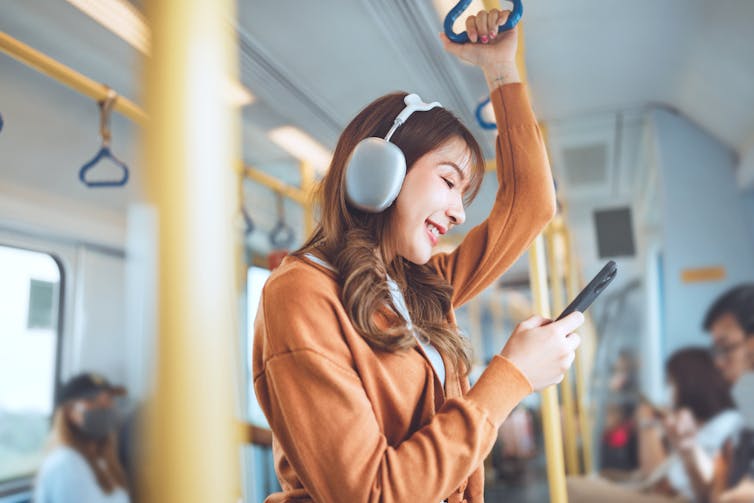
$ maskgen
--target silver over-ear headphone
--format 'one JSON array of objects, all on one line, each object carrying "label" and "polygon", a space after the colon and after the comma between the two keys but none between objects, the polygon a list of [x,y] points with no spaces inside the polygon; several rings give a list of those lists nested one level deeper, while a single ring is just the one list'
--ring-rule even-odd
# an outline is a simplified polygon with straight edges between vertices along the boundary
[{"label": "silver over-ear headphone", "polygon": [[359,142],[351,154],[347,162],[345,178],[346,196],[349,203],[362,211],[373,213],[382,212],[392,204],[399,194],[407,170],[405,156],[399,147],[389,141],[394,132],[416,111],[424,111],[443,106],[438,102],[426,103],[416,94],[410,94],[404,97],[405,108],[399,113],[385,138],[369,137]]}]

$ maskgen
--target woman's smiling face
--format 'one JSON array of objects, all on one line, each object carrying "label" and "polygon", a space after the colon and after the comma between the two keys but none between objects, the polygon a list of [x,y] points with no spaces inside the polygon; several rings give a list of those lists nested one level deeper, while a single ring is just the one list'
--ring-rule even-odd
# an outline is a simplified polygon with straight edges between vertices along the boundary
[{"label": "woman's smiling face", "polygon": [[439,147],[420,157],[408,171],[396,202],[389,226],[389,235],[394,253],[416,264],[424,264],[429,260],[440,235],[444,234],[453,226],[462,224],[465,220],[463,195],[469,184],[471,155],[468,146],[461,138],[453,137]]}]

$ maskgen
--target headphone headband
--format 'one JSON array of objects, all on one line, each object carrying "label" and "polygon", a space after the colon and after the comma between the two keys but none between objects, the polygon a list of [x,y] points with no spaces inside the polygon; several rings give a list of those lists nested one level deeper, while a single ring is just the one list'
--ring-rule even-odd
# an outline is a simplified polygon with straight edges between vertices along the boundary
[{"label": "headphone headband", "polygon": [[404,96],[404,102],[406,106],[398,115],[395,119],[393,125],[385,137],[385,141],[389,141],[396,129],[401,125],[416,111],[427,111],[437,107],[443,107],[439,102],[435,101],[431,103],[426,103],[420,98],[418,94],[412,93]]}]

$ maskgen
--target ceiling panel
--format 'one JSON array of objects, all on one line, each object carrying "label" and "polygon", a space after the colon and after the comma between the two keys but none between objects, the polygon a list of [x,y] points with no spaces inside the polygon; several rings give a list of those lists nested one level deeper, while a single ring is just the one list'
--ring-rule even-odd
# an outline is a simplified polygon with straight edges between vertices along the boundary
[{"label": "ceiling panel", "polygon": [[[527,2],[524,17],[527,65],[533,102],[540,118],[560,126],[592,116],[611,115],[657,102],[679,110],[726,144],[739,150],[754,138],[754,32],[754,2],[747,0],[666,0],[662,2],[624,2],[616,0],[574,0],[570,2]],[[445,55],[437,38],[441,20],[430,0],[399,2],[391,0],[333,0],[322,2],[240,0],[239,9],[241,77],[258,99],[243,111],[244,161],[293,183],[298,181],[297,162],[267,139],[267,130],[287,123],[298,126],[332,149],[342,128],[355,113],[377,96],[398,89],[417,91],[427,100],[437,99],[460,116],[473,129],[491,158],[493,135],[474,126],[473,107],[486,90],[480,72]],[[97,107],[90,101],[5,56],[0,56],[0,93],[6,128],[0,136],[5,176],[14,182],[110,207],[125,208],[127,201],[140,198],[137,141],[138,129],[117,114],[114,120],[114,149],[135,166],[132,184],[123,192],[106,194],[83,189],[76,177],[78,166],[97,149]],[[98,81],[104,82],[138,103],[141,55],[65,1],[7,0],[0,3],[0,29]],[[467,228],[484,216],[496,191],[491,178],[470,210]],[[622,170],[613,182],[625,186],[629,171]],[[44,168],[60,164],[60,170]]]}]

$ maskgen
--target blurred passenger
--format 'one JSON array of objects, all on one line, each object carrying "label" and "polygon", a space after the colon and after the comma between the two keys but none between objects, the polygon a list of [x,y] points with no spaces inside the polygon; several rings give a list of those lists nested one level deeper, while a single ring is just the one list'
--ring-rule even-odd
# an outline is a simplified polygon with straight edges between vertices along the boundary
[{"label": "blurred passenger", "polygon": [[710,483],[701,485],[699,495],[717,503],[754,502],[754,283],[740,285],[727,291],[717,299],[705,316],[704,325],[705,329],[711,332],[713,340],[713,351],[717,364],[726,369],[733,386],[733,391],[737,406],[744,414],[746,426],[739,434],[732,437],[726,444],[721,454],[715,460],[714,474]]},{"label": "blurred passenger", "polygon": [[607,404],[605,423],[601,441],[600,457],[603,476],[607,470],[611,475],[607,478],[615,478],[617,472],[624,472],[633,470],[638,467],[638,451],[636,426],[633,417],[634,407],[632,403],[625,402]]},{"label": "blurred passenger", "polygon": [[727,503],[754,502],[754,372],[748,372],[739,378],[733,390],[734,399],[744,418],[745,427],[740,434],[727,442],[721,455],[716,458],[715,475],[712,482],[710,498],[713,503]]},{"label": "blurred passenger", "polygon": [[[711,480],[713,466],[709,461],[719,453],[726,439],[738,432],[742,425],[741,415],[735,408],[728,383],[715,365],[707,350],[700,348],[690,348],[677,351],[669,360],[666,368],[673,408],[672,412],[666,414],[645,402],[640,405],[637,414],[640,427],[639,441],[640,471],[652,482],[656,480],[653,490],[674,495],[681,495],[690,500],[694,500],[695,486],[699,486],[701,480]],[[664,446],[665,437],[670,445],[669,452]]]},{"label": "blurred passenger", "polygon": [[637,391],[637,365],[632,351],[625,348],[620,351],[616,360],[613,366],[608,386],[611,393],[622,393],[626,395],[634,395]]},{"label": "blurred passenger", "polygon": [[496,473],[501,479],[514,482],[519,481],[525,476],[528,461],[536,455],[537,449],[532,414],[527,408],[520,404],[510,414],[498,430],[498,441],[495,445],[493,452],[493,464]]},{"label": "blurred passenger", "polygon": [[114,406],[114,396],[125,393],[123,388],[110,385],[103,377],[89,372],[75,376],[65,383],[60,392],[54,412],[49,451],[43,462],[36,479],[33,502],[41,503],[130,503],[129,490],[126,476],[117,456],[116,434],[117,418]]},{"label": "blurred passenger", "polygon": [[636,425],[634,419],[635,406],[638,400],[638,392],[636,371],[637,367],[633,352],[626,348],[622,348],[613,364],[608,382],[609,402],[606,407],[605,424],[602,434],[600,448],[601,474],[610,478],[623,478],[627,472],[635,470],[638,466],[638,451]]},{"label": "blurred passenger", "polygon": [[711,480],[713,466],[710,461],[721,449],[726,439],[740,430],[742,422],[740,414],[735,410],[728,384],[715,365],[708,351],[702,348],[689,348],[673,353],[666,366],[672,411],[664,411],[645,400],[637,409],[637,422],[639,426],[639,456],[640,468],[629,484],[611,483],[605,480],[574,478],[568,481],[570,500],[579,502],[606,501],[639,503],[694,500],[699,476]]},{"label": "blurred passenger", "polygon": [[703,323],[704,329],[711,334],[713,345],[712,351],[716,364],[726,378],[731,384],[735,383],[742,374],[754,368],[754,283],[740,285],[727,291],[717,299],[707,312]]}]

